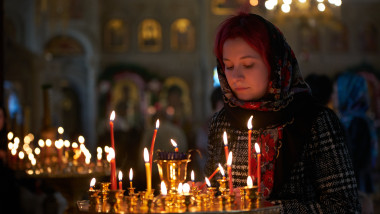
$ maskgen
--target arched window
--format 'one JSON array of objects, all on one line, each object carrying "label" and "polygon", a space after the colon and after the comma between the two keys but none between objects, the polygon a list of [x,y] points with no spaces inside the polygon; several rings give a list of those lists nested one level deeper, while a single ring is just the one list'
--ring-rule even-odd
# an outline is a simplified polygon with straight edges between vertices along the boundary
[{"label": "arched window", "polygon": [[191,23],[188,19],[178,19],[172,24],[171,29],[171,46],[172,50],[179,51],[192,51],[194,48],[194,28]]},{"label": "arched window", "polygon": [[157,52],[161,50],[162,48],[162,36],[161,27],[159,23],[156,20],[152,19],[146,19],[141,22],[141,23],[139,27],[139,35],[138,33],[139,46],[140,50],[150,52]]},{"label": "arched window", "polygon": [[104,47],[106,51],[111,52],[123,52],[127,50],[128,41],[127,30],[126,25],[124,21],[120,19],[110,19],[106,24],[104,31]]}]

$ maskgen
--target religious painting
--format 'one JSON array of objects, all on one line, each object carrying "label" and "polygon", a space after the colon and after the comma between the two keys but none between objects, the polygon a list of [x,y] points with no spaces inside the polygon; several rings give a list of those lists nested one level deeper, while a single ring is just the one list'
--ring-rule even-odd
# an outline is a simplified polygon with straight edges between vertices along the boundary
[{"label": "religious painting", "polygon": [[110,52],[125,52],[127,49],[128,40],[127,31],[126,25],[124,21],[120,19],[110,19],[106,24],[104,30],[104,45],[105,51]]},{"label": "religious painting", "polygon": [[190,51],[194,50],[194,42],[195,38],[194,32],[194,28],[191,23],[190,20],[186,19],[178,19],[172,24],[171,29],[171,46],[172,50],[177,51]]},{"label": "religious painting", "polygon": [[362,51],[368,53],[374,53],[378,51],[378,45],[379,39],[378,41],[379,33],[377,27],[372,23],[368,23],[361,26],[358,37],[360,51]]},{"label": "religious painting", "polygon": [[139,27],[138,34],[139,48],[141,51],[150,52],[157,52],[161,50],[162,48],[162,35],[161,26],[156,20],[152,19],[146,19],[141,22],[141,23]]},{"label": "religious painting", "polygon": [[183,79],[176,77],[170,77],[165,80],[163,84],[162,90],[160,94],[160,101],[163,107],[165,108],[166,114],[173,123],[182,127],[186,126],[189,122],[191,117],[191,106],[192,106],[190,97],[190,93],[188,85]]},{"label": "religious painting", "polygon": [[334,22],[332,22],[328,23],[327,27],[328,43],[328,50],[332,52],[344,52],[348,51],[348,43],[349,45],[348,38],[349,40],[347,26],[342,23],[338,21]]},{"label": "religious painting", "polygon": [[216,15],[230,15],[234,14],[241,8],[245,5],[247,5],[249,4],[249,0],[212,0],[211,2],[211,6],[212,12]]}]

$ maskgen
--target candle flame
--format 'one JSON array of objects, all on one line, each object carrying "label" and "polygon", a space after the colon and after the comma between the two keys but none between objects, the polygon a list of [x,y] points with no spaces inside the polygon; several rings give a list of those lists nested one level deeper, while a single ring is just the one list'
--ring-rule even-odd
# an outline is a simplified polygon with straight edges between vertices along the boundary
[{"label": "candle flame", "polygon": [[129,180],[132,181],[133,179],[133,171],[131,167],[130,169],[129,176]]},{"label": "candle flame", "polygon": [[62,135],[64,132],[64,128],[62,127],[58,127],[58,131],[57,129],[58,133]]},{"label": "candle flame", "polygon": [[184,183],[182,189],[184,194],[188,194],[190,191],[190,185],[188,183]]},{"label": "candle flame", "polygon": [[183,184],[181,183],[179,183],[177,190],[178,194],[182,194],[183,190]]},{"label": "candle flame", "polygon": [[191,174],[191,179],[194,183],[194,179],[195,175],[194,177],[194,171],[192,169]]},{"label": "candle flame", "polygon": [[8,145],[8,149],[11,150],[13,149],[13,143],[9,142]]},{"label": "candle flame", "polygon": [[248,129],[251,130],[252,128],[252,122],[253,116],[251,116],[248,121],[247,124]]},{"label": "candle flame", "polygon": [[40,139],[38,142],[38,144],[40,147],[44,147],[45,145],[45,144],[44,140]]},{"label": "candle flame", "polygon": [[218,164],[220,172],[221,173],[223,177],[225,177],[225,173],[223,168],[219,162],[219,166]]},{"label": "candle flame", "polygon": [[82,144],[86,141],[85,140],[83,136],[79,136],[78,138],[78,142],[81,144]]},{"label": "candle flame", "polygon": [[113,148],[110,148],[109,151],[109,155],[108,153],[107,159],[109,162],[113,159],[115,158],[115,152]]},{"label": "candle flame", "polygon": [[227,146],[228,144],[226,131],[224,131],[223,135],[224,145]]},{"label": "candle flame", "polygon": [[97,151],[98,153],[102,153],[102,148],[101,147],[97,147]]},{"label": "candle flame", "polygon": [[94,187],[96,182],[96,179],[94,178],[92,178],[90,183],[90,187]]},{"label": "candle flame", "polygon": [[37,147],[37,149],[36,147],[34,151],[36,155],[39,155],[41,151],[40,148]]},{"label": "candle flame", "polygon": [[36,159],[32,159],[31,162],[31,163],[34,167],[36,164]]},{"label": "candle flame", "polygon": [[255,143],[255,149],[258,154],[260,154],[260,148],[258,144],[259,143]]},{"label": "candle flame", "polygon": [[25,152],[20,151],[19,153],[19,157],[20,159],[24,159],[25,154],[23,153]]},{"label": "candle flame", "polygon": [[158,129],[160,125],[159,119],[157,119],[156,124],[156,129]]},{"label": "candle flame", "polygon": [[75,142],[72,143],[72,148],[74,148],[74,149],[78,148],[78,144]]},{"label": "candle flame", "polygon": [[208,187],[211,187],[211,184],[208,178],[206,177],[205,176],[205,181]]},{"label": "candle flame", "polygon": [[171,142],[173,146],[177,148],[177,143],[172,139],[171,138]]},{"label": "candle flame", "polygon": [[70,141],[66,140],[64,141],[64,145],[66,148],[70,147]]},{"label": "candle flame", "polygon": [[227,163],[228,166],[231,166],[232,162],[232,152],[229,152]]},{"label": "candle flame", "polygon": [[46,146],[49,147],[52,145],[52,141],[49,139],[47,139],[46,142]]},{"label": "candle flame", "polygon": [[110,116],[110,121],[114,121],[115,117],[115,111],[112,111],[111,115]]},{"label": "candle flame", "polygon": [[161,194],[165,196],[167,195],[167,189],[164,181],[161,181]]},{"label": "candle flame", "polygon": [[146,147],[144,149],[144,159],[145,163],[149,163],[149,153]]},{"label": "candle flame", "polygon": [[13,132],[8,132],[7,136],[8,140],[12,140],[14,136]]},{"label": "candle flame", "polygon": [[253,180],[251,176],[248,176],[247,181],[247,185],[248,187],[252,187],[253,185]]},{"label": "candle flame", "polygon": [[119,181],[122,181],[123,175],[122,171],[120,170],[119,169],[119,174],[118,175]]}]

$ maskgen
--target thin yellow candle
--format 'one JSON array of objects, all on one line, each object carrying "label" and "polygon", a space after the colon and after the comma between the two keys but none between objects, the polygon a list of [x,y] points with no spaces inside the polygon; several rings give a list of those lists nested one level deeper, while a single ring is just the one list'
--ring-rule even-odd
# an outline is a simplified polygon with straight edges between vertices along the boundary
[{"label": "thin yellow candle", "polygon": [[194,179],[195,180],[194,172],[192,169],[191,173],[191,177],[192,185],[193,188],[195,185]]},{"label": "thin yellow candle", "polygon": [[[156,123],[156,127],[154,131],[153,137],[152,138],[151,147],[149,159],[150,159],[150,164],[152,168],[153,153],[154,151],[154,146],[157,133],[158,129],[160,125],[159,119],[157,119]],[[152,169],[151,170],[152,172]]]},{"label": "thin yellow candle", "polygon": [[131,167],[130,169],[129,176],[130,184],[130,188],[133,188],[132,182],[133,178],[133,171]]},{"label": "thin yellow candle", "polygon": [[123,176],[122,171],[119,170],[118,179],[119,177],[119,184],[118,182],[119,186],[119,190],[122,190],[122,178]]},{"label": "thin yellow candle", "polygon": [[90,191],[94,190],[93,187],[95,186],[96,180],[97,179],[93,178],[92,179],[90,183]]},{"label": "thin yellow candle", "polygon": [[261,188],[260,189],[261,179],[261,159],[260,148],[258,144],[259,143],[255,143],[255,147],[257,154],[257,178],[258,192],[260,192]]},{"label": "thin yellow candle", "polygon": [[251,161],[251,140],[252,126],[252,122],[253,116],[251,116],[248,121],[247,125],[248,129],[248,175],[251,176],[251,168],[252,170]]},{"label": "thin yellow candle", "polygon": [[144,158],[146,171],[147,187],[147,191],[146,196],[149,197],[151,193],[151,179],[150,166],[149,157],[149,153],[147,149],[148,148],[144,148]]}]

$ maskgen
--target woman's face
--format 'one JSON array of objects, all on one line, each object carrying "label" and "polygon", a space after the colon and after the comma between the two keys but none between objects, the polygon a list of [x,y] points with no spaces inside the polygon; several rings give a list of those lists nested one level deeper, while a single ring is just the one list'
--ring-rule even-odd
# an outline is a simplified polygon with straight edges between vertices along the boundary
[{"label": "woman's face", "polygon": [[229,85],[232,90],[237,98],[244,101],[257,100],[264,96],[267,91],[268,87],[269,77],[269,72],[267,67],[263,59],[260,54],[256,51],[246,42],[241,38],[234,38],[226,40],[223,46],[223,60],[225,67],[224,71]]}]

